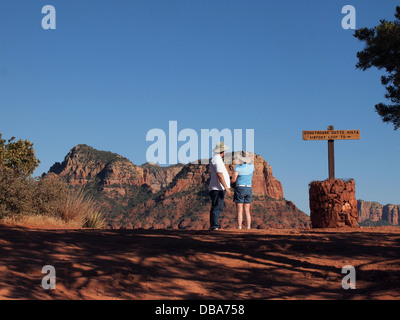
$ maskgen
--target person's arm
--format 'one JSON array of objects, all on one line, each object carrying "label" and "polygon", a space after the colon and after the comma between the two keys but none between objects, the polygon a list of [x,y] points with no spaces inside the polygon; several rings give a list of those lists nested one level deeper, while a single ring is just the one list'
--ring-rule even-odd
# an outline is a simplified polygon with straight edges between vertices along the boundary
[{"label": "person's arm", "polygon": [[226,191],[226,195],[230,195],[231,192],[228,186],[229,181],[225,181],[224,174],[225,171],[226,173],[226,167],[221,157],[216,161],[216,168],[217,176],[218,180]]},{"label": "person's arm", "polygon": [[222,172],[218,172],[218,179],[221,184],[222,184],[226,191],[226,192],[228,196],[231,192],[229,188],[228,188],[224,178],[224,176]]},{"label": "person's arm", "polygon": [[231,182],[234,183],[237,181],[238,175],[239,175],[237,171],[234,171],[232,177]]}]

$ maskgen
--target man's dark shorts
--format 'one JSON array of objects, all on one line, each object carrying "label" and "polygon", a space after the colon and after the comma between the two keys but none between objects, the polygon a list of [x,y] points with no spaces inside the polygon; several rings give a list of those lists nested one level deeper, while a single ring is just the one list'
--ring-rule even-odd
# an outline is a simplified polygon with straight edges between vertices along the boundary
[{"label": "man's dark shorts", "polygon": [[234,202],[237,203],[243,203],[247,204],[251,203],[252,197],[252,188],[250,187],[236,187],[234,194]]}]

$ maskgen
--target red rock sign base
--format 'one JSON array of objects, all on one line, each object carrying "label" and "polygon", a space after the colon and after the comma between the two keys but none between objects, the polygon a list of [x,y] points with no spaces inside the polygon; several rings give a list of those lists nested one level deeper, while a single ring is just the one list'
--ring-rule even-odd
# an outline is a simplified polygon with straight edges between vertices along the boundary
[{"label": "red rock sign base", "polygon": [[339,179],[328,179],[324,181],[314,181],[309,184],[310,215],[312,228],[339,228],[347,226],[354,228],[358,228],[358,218],[357,201],[355,197],[355,183],[353,179],[347,180],[346,181]]}]

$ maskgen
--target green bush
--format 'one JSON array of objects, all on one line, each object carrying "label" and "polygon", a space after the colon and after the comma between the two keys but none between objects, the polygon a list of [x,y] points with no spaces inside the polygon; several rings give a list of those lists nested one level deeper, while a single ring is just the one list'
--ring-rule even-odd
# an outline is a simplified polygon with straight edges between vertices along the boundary
[{"label": "green bush", "polygon": [[48,177],[34,179],[30,177],[22,176],[12,170],[0,167],[0,219],[5,218],[10,218],[19,221],[28,216],[44,216],[56,218],[80,227],[97,228],[104,228],[106,225],[104,217],[95,207],[93,199],[86,194],[83,190],[77,191],[68,187],[66,183],[54,178]]},{"label": "green bush", "polygon": [[[72,222],[80,227],[85,226],[96,228],[105,226],[104,216],[95,209],[93,198],[88,197],[82,190],[78,191],[69,188],[67,184],[52,176],[51,175],[36,179],[32,178],[31,175],[40,162],[35,156],[33,145],[29,140],[19,140],[15,142],[13,137],[7,141],[3,139],[0,132],[0,219],[9,218],[16,220],[20,220],[24,217],[29,216],[44,216],[62,219],[66,222]],[[101,153],[108,158],[115,158],[115,155],[110,153]]]},{"label": "green bush", "polygon": [[32,201],[34,192],[34,180],[28,177],[20,176],[12,170],[0,167],[0,218],[15,216],[20,216],[24,214],[31,214],[35,212],[35,210],[32,205]]},{"label": "green bush", "polygon": [[12,170],[19,175],[23,176],[24,175],[26,176],[31,175],[40,162],[35,156],[33,145],[29,140],[22,140],[14,141],[16,137],[13,137],[7,141],[2,139],[2,135],[0,132],[0,167],[7,168]]},{"label": "green bush", "polygon": [[54,178],[45,177],[39,179],[34,185],[32,204],[36,214],[40,214],[42,215],[62,218],[62,213],[66,203],[69,189],[66,183]]}]

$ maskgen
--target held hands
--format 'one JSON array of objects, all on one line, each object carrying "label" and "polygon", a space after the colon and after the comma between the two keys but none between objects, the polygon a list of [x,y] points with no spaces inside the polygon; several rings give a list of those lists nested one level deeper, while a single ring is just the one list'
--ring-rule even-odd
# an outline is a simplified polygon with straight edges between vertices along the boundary
[{"label": "held hands", "polygon": [[218,177],[219,181],[225,190],[226,191],[225,194],[227,196],[231,196],[232,193],[228,187],[224,177],[222,173],[218,172]]},{"label": "held hands", "polygon": [[[230,188],[225,188],[226,192],[226,196],[231,196],[232,194],[232,190],[231,192]],[[231,188],[232,186],[232,177],[230,177],[230,178]]]}]

